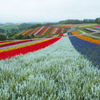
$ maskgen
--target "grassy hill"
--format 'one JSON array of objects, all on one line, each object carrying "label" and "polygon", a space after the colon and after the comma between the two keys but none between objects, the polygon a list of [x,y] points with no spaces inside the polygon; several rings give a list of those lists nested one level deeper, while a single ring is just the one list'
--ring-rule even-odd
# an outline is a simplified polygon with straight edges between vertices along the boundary
[{"label": "grassy hill", "polygon": [[19,24],[15,24],[11,25],[4,25],[0,27],[0,28],[5,29],[6,33],[8,31],[6,30],[11,31],[11,29],[16,28],[18,28]]}]

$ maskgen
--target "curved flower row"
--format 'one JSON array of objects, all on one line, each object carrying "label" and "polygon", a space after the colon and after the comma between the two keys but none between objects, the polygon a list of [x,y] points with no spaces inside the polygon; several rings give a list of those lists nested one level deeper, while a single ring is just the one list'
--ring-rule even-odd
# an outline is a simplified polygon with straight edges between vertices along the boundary
[{"label": "curved flower row", "polygon": [[[94,65],[98,65],[100,69],[100,40],[97,40],[93,39],[83,36],[71,36],[73,37],[69,37],[72,44],[76,50],[85,56],[91,61],[92,61]],[[71,32],[67,34],[71,34],[69,35],[74,34],[74,35],[78,34],[78,33],[74,31],[74,32],[71,33]]]},{"label": "curved flower row", "polygon": [[0,47],[3,47],[13,45],[23,43],[31,41],[29,40],[22,40],[20,41],[16,41],[6,42],[2,44],[0,44]]},{"label": "curved flower row", "polygon": [[0,45],[1,43],[10,42],[14,40],[7,40],[5,41],[0,41]]},{"label": "curved flower row", "polygon": [[92,27],[86,28],[84,29],[90,32],[95,32],[100,31],[100,26],[96,26]]},{"label": "curved flower row", "polygon": [[100,31],[100,28],[94,27],[90,28],[96,31]]},{"label": "curved flower row", "polygon": [[33,30],[34,30],[34,28],[32,29],[27,30],[21,34],[23,34],[23,35],[27,34]]},{"label": "curved flower row", "polygon": [[[85,41],[93,43],[98,44],[100,45],[100,40],[98,40],[90,38],[83,36],[75,36],[78,38],[82,40],[86,40]],[[70,35],[76,35],[80,34],[75,31],[72,32],[67,34]]]},{"label": "curved flower row", "polygon": [[87,30],[91,32],[97,32],[98,30],[94,28],[90,27],[92,28],[88,28],[84,29]]},{"label": "curved flower row", "polygon": [[100,26],[95,26],[92,28],[99,29],[100,31]]},{"label": "curved flower row", "polygon": [[[31,40],[29,39],[21,40],[17,40],[7,41],[3,41],[0,43],[0,47],[10,46],[13,45],[23,43],[33,41],[37,41],[42,39],[39,38],[35,38]],[[54,37],[62,36],[64,34],[59,34],[61,35],[57,35]],[[44,37],[47,38],[51,38],[52,36],[48,37]]]},{"label": "curved flower row", "polygon": [[22,54],[26,54],[26,53],[35,51],[46,47],[47,46],[48,46],[53,43],[60,39],[60,37],[56,37],[58,38],[52,38],[44,40],[38,42],[32,43],[25,45],[11,48],[2,50],[0,50],[0,60],[3,59],[14,57],[14,56]]},{"label": "curved flower row", "polygon": [[0,45],[3,45],[16,42],[20,42],[24,40],[13,40],[11,41],[4,41],[0,42]]},{"label": "curved flower row", "polygon": [[58,27],[69,28],[67,27],[71,28],[71,26],[69,25],[50,25],[54,27]]}]

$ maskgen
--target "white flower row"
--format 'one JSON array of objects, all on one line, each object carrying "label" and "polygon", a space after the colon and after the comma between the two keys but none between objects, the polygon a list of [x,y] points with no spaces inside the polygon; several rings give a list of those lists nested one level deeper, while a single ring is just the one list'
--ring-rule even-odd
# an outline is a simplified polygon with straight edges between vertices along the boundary
[{"label": "white flower row", "polygon": [[85,29],[92,31],[97,32],[99,31],[94,29],[88,28]]},{"label": "white flower row", "polygon": [[100,71],[91,64],[93,63],[90,62],[77,52],[73,47],[68,37],[64,37],[60,39],[60,40],[53,44],[45,48],[35,52],[15,57],[10,59],[2,60],[0,62],[0,100],[8,100],[6,99],[13,100],[62,100],[79,100],[84,99],[99,100],[100,96]]}]

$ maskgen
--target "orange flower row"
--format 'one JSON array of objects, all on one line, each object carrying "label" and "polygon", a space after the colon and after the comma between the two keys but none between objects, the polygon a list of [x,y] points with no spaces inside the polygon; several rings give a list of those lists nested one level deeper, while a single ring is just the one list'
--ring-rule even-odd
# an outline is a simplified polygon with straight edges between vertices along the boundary
[{"label": "orange flower row", "polygon": [[[90,38],[83,36],[75,36],[78,38],[89,42],[99,44],[100,46],[100,40],[98,40]],[[75,31],[71,32],[73,35],[77,35],[79,34]]]}]

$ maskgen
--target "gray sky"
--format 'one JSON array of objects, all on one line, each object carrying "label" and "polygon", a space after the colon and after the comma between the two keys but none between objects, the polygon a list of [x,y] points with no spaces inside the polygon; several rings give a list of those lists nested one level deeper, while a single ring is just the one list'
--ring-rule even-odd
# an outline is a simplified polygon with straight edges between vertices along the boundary
[{"label": "gray sky", "polygon": [[15,23],[26,22],[57,22],[62,20],[73,19],[94,19],[98,17],[100,17],[100,0],[0,0],[0,23],[11,22]]}]

